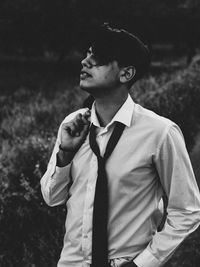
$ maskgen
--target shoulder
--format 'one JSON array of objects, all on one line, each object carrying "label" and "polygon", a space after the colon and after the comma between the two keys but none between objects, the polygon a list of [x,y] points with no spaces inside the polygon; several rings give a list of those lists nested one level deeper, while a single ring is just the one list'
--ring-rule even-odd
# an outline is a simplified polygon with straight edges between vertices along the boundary
[{"label": "shoulder", "polygon": [[80,109],[75,111],[66,116],[62,122],[61,125],[64,123],[66,123],[74,119],[76,116],[77,115],[80,113],[83,114],[89,109],[87,108],[82,108]]},{"label": "shoulder", "polygon": [[133,116],[133,120],[135,120],[135,123],[140,123],[144,124],[148,127],[153,128],[159,130],[159,129],[163,130],[172,127],[173,125],[177,125],[174,122],[169,119],[165,117],[161,116],[154,112],[139,105],[140,104],[135,104],[135,116]]},{"label": "shoulder", "polygon": [[145,136],[147,136],[153,140],[159,146],[165,140],[167,136],[179,136],[183,138],[182,132],[177,124],[169,119],[159,115],[154,112],[143,107],[137,104],[135,104],[133,119],[132,121],[133,131],[135,127],[137,129],[141,132],[145,132]]},{"label": "shoulder", "polygon": [[62,122],[61,123],[58,130],[57,137],[59,141],[60,138],[62,125],[65,123],[69,122],[75,118],[77,114],[78,115],[79,113],[83,114],[89,109],[87,108],[83,108],[78,110],[74,112],[73,112],[66,116]]}]

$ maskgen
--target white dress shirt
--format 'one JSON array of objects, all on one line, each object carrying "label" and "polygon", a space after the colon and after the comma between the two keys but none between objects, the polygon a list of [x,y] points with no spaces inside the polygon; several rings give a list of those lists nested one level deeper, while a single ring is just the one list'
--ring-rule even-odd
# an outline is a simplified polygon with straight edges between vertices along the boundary
[{"label": "white dress shirt", "polygon": [[[155,267],[162,266],[169,258],[184,239],[199,226],[200,218],[200,196],[182,134],[179,128],[175,123],[148,110],[133,102],[130,95],[108,125],[104,128],[100,127],[95,111],[94,103],[91,112],[91,122],[98,127],[97,141],[100,148],[101,155],[103,155],[108,141],[114,127],[115,122],[118,121],[126,125],[124,132],[106,164],[109,190],[109,220],[108,224],[109,242],[109,256],[112,266],[120,266],[122,262],[132,258],[139,267]],[[61,128],[60,128],[55,146],[46,172],[41,180],[42,193],[47,205],[54,206],[66,203],[67,207],[66,230],[62,252],[57,267],[87,267],[91,262],[92,221],[93,204],[97,174],[97,158],[90,148],[88,136],[69,165],[61,168],[56,166],[56,155],[59,149]],[[160,221],[159,204],[164,190],[168,197],[167,219],[161,232],[157,232],[157,227]],[[81,109],[64,118],[65,123],[71,120],[79,113],[84,113],[87,109]],[[68,191],[68,184],[72,179],[73,183]]]}]

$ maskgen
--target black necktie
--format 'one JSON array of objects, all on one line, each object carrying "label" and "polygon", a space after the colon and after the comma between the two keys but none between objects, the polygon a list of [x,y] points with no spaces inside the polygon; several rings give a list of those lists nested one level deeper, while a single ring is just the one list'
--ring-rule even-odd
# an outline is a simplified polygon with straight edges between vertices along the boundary
[{"label": "black necktie", "polygon": [[90,129],[90,133],[89,137],[90,147],[97,157],[98,163],[98,173],[95,192],[93,210],[93,219],[92,242],[92,267],[108,267],[108,235],[107,231],[108,217],[108,184],[105,166],[106,161],[109,157],[113,151],[123,132],[125,125],[121,123],[117,122],[110,138],[107,145],[106,150],[103,157],[101,157],[100,152],[98,145],[96,141],[96,135],[95,131],[96,127],[92,124]]}]

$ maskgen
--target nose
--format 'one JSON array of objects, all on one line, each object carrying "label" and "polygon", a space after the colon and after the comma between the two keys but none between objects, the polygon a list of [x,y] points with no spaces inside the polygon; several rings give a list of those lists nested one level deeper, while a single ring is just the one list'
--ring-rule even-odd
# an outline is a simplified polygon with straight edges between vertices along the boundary
[{"label": "nose", "polygon": [[91,55],[87,56],[81,61],[82,66],[84,67],[91,68],[92,67],[91,58],[90,56]]},{"label": "nose", "polygon": [[97,63],[94,57],[93,53],[89,54],[81,61],[81,63],[83,67],[92,68],[92,67],[97,65]]}]

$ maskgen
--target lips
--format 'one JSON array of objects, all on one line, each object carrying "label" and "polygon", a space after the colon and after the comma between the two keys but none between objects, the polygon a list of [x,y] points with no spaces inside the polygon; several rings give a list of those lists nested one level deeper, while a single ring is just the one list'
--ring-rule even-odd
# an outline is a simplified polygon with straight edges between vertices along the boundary
[{"label": "lips", "polygon": [[81,70],[80,77],[81,79],[85,79],[93,76],[89,73],[89,72],[85,70]]}]

